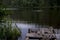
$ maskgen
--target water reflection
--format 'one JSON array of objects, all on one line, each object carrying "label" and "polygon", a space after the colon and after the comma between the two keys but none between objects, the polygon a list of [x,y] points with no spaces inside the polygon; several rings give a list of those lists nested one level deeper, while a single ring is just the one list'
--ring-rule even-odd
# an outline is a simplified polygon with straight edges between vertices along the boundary
[{"label": "water reflection", "polygon": [[26,33],[27,33],[29,28],[35,28],[35,24],[28,24],[20,23],[16,23],[19,28],[20,28],[22,33],[20,38],[17,40],[25,40]]},{"label": "water reflection", "polygon": [[[32,24],[22,23],[16,23],[18,27],[19,29],[20,27],[22,34],[20,35],[22,36],[17,39],[20,40],[25,40],[26,34],[27,33],[29,28],[38,28],[43,26],[41,25]],[[56,28],[55,30],[57,31],[55,32],[59,34],[56,34],[57,40],[59,40],[60,38],[60,30],[59,32]],[[46,26],[44,25],[44,27],[48,27]],[[13,23],[13,25],[14,25],[14,24]]]}]

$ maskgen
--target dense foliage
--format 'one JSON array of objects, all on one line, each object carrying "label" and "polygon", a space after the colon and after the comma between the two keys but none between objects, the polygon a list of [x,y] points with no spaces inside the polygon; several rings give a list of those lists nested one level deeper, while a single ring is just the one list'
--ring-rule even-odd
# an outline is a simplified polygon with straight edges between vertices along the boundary
[{"label": "dense foliage", "polygon": [[1,24],[0,22],[0,39],[3,40],[18,40],[18,37],[22,36],[21,35],[21,31],[19,30],[14,26],[13,27],[11,22],[5,22]]},{"label": "dense foliage", "polygon": [[[10,17],[12,18],[16,20],[16,19],[21,20],[27,21],[31,21],[35,23],[41,24],[45,25],[44,24],[56,27],[57,25],[59,29],[60,23],[60,11],[59,13],[60,9],[60,1],[58,0],[11,0],[10,2],[10,6],[13,7],[18,8],[20,10],[16,10],[12,13],[15,13]],[[5,5],[8,4],[7,2]],[[8,6],[9,8],[9,5]],[[16,16],[13,16],[14,15]]]},{"label": "dense foliage", "polygon": [[1,40],[17,40],[19,39],[17,38],[21,36],[21,30],[18,30],[18,29],[15,24],[15,26],[12,26],[12,23],[9,16],[9,12],[5,11],[1,9],[2,8],[0,4],[0,39]]}]

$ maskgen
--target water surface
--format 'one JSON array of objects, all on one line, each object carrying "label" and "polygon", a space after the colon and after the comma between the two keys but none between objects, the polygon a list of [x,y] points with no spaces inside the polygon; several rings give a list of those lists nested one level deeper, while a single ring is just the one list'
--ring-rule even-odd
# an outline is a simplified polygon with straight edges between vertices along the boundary
[{"label": "water surface", "polygon": [[[35,28],[42,27],[42,25],[33,24],[31,23],[32,24],[22,23],[16,23],[18,27],[19,29],[20,27],[22,34],[20,35],[22,36],[17,39],[20,40],[25,40],[26,34],[27,33],[29,28]],[[55,29],[57,40],[60,40],[60,30],[56,29]],[[46,26],[44,25],[44,27],[48,27]]]}]

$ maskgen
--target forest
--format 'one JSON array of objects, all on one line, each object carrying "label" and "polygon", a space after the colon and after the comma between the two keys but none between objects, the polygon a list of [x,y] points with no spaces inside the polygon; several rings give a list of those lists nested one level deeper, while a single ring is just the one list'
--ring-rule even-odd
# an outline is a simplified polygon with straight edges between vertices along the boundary
[{"label": "forest", "polygon": [[12,12],[10,13],[14,13],[11,15],[11,18],[14,20],[18,20],[16,19],[26,21],[31,21],[31,22],[40,24],[44,25],[44,24],[56,27],[56,25],[59,29],[60,23],[60,1],[58,0],[5,0],[7,1],[3,0],[4,1],[1,0],[2,5],[3,3],[3,8],[17,8],[19,10],[8,10]]},{"label": "forest", "polygon": [[[17,21],[28,21],[28,23],[35,23],[41,25],[46,25],[53,26],[55,28],[60,28],[60,1],[58,0],[0,0],[0,39],[3,40],[17,40],[19,36],[20,38],[21,34],[21,30],[18,30],[17,26],[15,25],[13,29],[12,27],[12,20]],[[7,8],[11,8],[13,9],[8,9],[7,11]],[[14,9],[15,7],[16,9],[17,10]]]},{"label": "forest", "polygon": [[[13,20],[17,20],[17,19],[22,21],[26,21],[34,23],[36,23],[44,25],[45,23],[45,25],[49,25],[57,28],[60,28],[59,25],[60,27],[60,1],[58,0],[20,0],[16,1],[13,5],[15,6],[14,7],[18,8],[18,10],[15,10],[13,11],[14,15],[13,13],[11,17]],[[17,4],[17,2],[18,2],[18,3]],[[12,6],[12,7],[13,7],[13,6]]]}]

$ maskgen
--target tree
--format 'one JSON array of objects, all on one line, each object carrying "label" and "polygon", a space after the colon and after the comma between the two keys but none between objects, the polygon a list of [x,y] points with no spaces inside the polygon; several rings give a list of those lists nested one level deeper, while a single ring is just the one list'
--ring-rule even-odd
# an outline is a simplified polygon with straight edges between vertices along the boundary
[{"label": "tree", "polygon": [[[9,16],[8,17],[9,13],[6,11],[1,9],[1,6],[0,8],[0,39],[3,40],[17,40],[20,35],[21,35],[21,31],[19,30],[17,29],[19,28],[14,27],[13,29],[12,26],[13,28],[12,23]],[[2,5],[2,4],[1,3],[1,5]],[[8,19],[9,19],[9,20],[8,21]]]},{"label": "tree", "polygon": [[[17,19],[27,21],[32,21],[32,22],[40,24],[44,24],[52,26],[56,26],[60,24],[60,20],[59,22],[60,18],[60,15],[59,17],[60,13],[59,10],[60,12],[60,8],[59,4],[60,6],[60,1],[58,0],[18,0],[14,3],[18,6],[18,9],[20,10],[14,11],[15,15],[16,15],[18,16],[14,16],[14,20],[15,19],[19,18]],[[13,13],[12,17],[13,19],[13,15],[14,15]],[[41,10],[43,11],[38,11]],[[36,13],[36,11],[37,11],[37,12]]]}]

